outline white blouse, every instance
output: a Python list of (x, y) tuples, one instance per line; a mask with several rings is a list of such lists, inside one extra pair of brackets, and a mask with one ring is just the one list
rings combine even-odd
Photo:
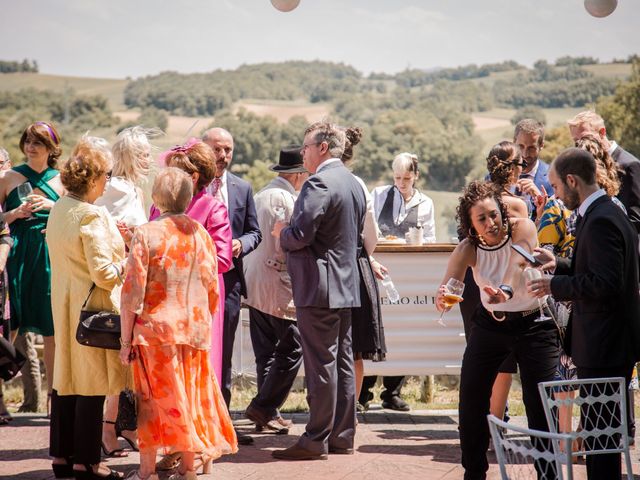
[[(393, 204), (393, 219), (396, 224), (402, 223), (411, 208), (418, 206), (418, 224), (423, 227), (423, 237), (425, 243), (436, 243), (435, 220), (434, 205), (432, 199), (417, 190), (411, 199), (406, 203), (397, 189), (395, 189)], [(374, 206), (375, 218), (378, 219), (387, 198), (389, 191), (394, 186), (383, 186), (375, 188), (372, 192)]]
[(130, 226), (138, 226), (147, 223), (148, 219), (144, 207), (143, 200), (139, 194), (139, 191), (133, 183), (121, 177), (112, 177), (107, 185), (104, 194), (95, 201), (95, 205), (104, 206), (111, 215), (117, 221), (121, 221)]

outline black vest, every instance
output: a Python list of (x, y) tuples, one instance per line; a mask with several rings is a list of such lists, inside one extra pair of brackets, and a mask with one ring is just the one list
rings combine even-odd
[(417, 227), (418, 219), (418, 211), (419, 205), (410, 208), (405, 218), (401, 223), (396, 225), (393, 214), (393, 203), (396, 187), (392, 186), (388, 193), (378, 219), (378, 224), (381, 232), (384, 236), (393, 235), (400, 238), (404, 238), (410, 227)]

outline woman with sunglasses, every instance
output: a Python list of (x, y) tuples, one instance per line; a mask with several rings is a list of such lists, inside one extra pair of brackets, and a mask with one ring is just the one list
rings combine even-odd
[[(51, 274), (48, 251), (43, 232), (46, 228), (50, 210), (64, 192), (56, 165), (61, 153), (60, 136), (53, 124), (39, 121), (29, 125), (22, 134), (19, 145), (26, 158), (26, 163), (12, 168), (0, 180), (0, 201), (4, 206), (4, 219), (9, 226), (14, 243), (6, 263), (10, 281), (9, 288), (12, 334), (31, 332), (42, 335), (44, 340), (44, 360), (49, 396), (52, 390), (54, 355), (53, 321), (51, 307)], [(27, 195), (25, 188), (28, 184), (32, 193)]]

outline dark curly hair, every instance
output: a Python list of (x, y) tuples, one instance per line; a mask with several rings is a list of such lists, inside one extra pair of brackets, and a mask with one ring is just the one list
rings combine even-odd
[(349, 162), (354, 157), (353, 147), (359, 143), (362, 137), (362, 129), (359, 127), (348, 127), (344, 129), (346, 138), (345, 148), (343, 153), (341, 157), (342, 162), (345, 163)]
[(487, 157), (487, 167), (490, 177), (492, 183), (499, 187), (503, 188), (509, 185), (513, 173), (514, 167), (512, 162), (521, 160), (521, 156), (518, 148), (513, 142), (507, 141), (503, 141), (493, 146)]
[(470, 214), (470, 210), (475, 204), (484, 199), (491, 198), (495, 200), (499, 208), (503, 224), (509, 228), (508, 216), (506, 208), (502, 201), (500, 193), (492, 183), (483, 181), (473, 181), (464, 190), (462, 195), (459, 199), (459, 203), (456, 209), (456, 218), (458, 225), (457, 232), (460, 239), (468, 238), (471, 243), (477, 247), (481, 242), (475, 233)]

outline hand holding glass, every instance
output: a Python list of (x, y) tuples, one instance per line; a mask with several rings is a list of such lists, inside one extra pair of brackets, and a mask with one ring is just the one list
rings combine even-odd
[[(542, 272), (536, 268), (526, 267), (524, 273), (525, 279), (529, 282), (536, 279), (542, 278)], [(539, 322), (549, 320), (553, 319), (546, 315), (544, 311), (543, 305), (544, 305), (546, 301), (543, 302), (542, 298), (537, 298), (538, 303), (540, 312), (540, 317), (534, 321)]]
[(440, 315), (438, 322), (441, 326), (446, 326), (443, 320), (444, 313), (452, 308), (456, 304), (462, 301), (463, 299), (462, 295), (464, 290), (464, 283), (461, 281), (451, 277), (444, 286), (445, 290), (442, 297), (442, 302), (445, 306)]
[(30, 203), (30, 197), (33, 193), (32, 187), (28, 181), (24, 183), (17, 186), (17, 194), (22, 204)]

